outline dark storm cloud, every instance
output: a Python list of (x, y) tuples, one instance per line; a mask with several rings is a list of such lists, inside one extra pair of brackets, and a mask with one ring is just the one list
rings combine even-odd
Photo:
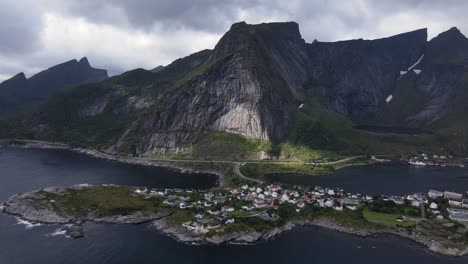
[(122, 12), (126, 17), (128, 23), (133, 27), (146, 30), (151, 30), (156, 23), (161, 23), (168, 29), (175, 29), (182, 27), (200, 31), (219, 32), (226, 29), (226, 25), (237, 19), (240, 10), (248, 10), (263, 4), (257, 0), (199, 0), (195, 1), (179, 0), (140, 0), (136, 1), (120, 0), (97, 1), (91, 0), (82, 0), (80, 1), (73, 1), (68, 4), (68, 10), (73, 14), (79, 14), (97, 22), (121, 24), (125, 22), (120, 17), (116, 17), (112, 12)]
[(0, 35), (0, 80), (13, 75), (20, 71), (25, 71), (27, 75), (57, 63), (87, 55), (94, 66), (107, 68), (112, 75), (136, 67), (144, 67), (148, 68), (163, 64), (200, 49), (211, 48), (232, 23), (244, 20), (249, 23), (256, 23), (278, 21), (295, 21), (299, 23), (302, 36), (309, 42), (314, 40), (331, 41), (353, 38), (377, 38), (425, 27), (429, 27), (429, 35), (432, 37), (452, 26), (458, 26), (463, 33), (468, 33), (468, 19), (465, 13), (468, 8), (468, 1), (458, 0), (334, 0), (134, 0), (0, 0)]

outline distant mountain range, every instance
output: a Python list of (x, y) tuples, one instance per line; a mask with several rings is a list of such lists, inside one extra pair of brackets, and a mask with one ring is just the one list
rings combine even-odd
[[(468, 40), (458, 29), (453, 28), (428, 41), (426, 28), (381, 39), (306, 43), (301, 37), (298, 24), (292, 22), (251, 25), (241, 22), (233, 25), (212, 50), (205, 50), (177, 60), (165, 67), (158, 67), (150, 71), (137, 69), (97, 83), (82, 85), (57, 94), (36, 110), (7, 121), (0, 135), (7, 138), (18, 137), (61, 141), (82, 146), (93, 146), (112, 153), (131, 153), (144, 156), (167, 154), (195, 157), (254, 158), (273, 156), (289, 159), (308, 159), (324, 153), (353, 154), (399, 154), (423, 151), (467, 155), (468, 135)], [(7, 82), (20, 82), (25, 77), (17, 76)]]
[(54, 93), (63, 88), (85, 83), (102, 81), (108, 77), (106, 70), (96, 69), (91, 67), (86, 57), (79, 61), (73, 60), (57, 65), (39, 73), (27, 79), (23, 73), (19, 73), (10, 79), (0, 83), (0, 115), (13, 114), (25, 109), (33, 107), (45, 101)]

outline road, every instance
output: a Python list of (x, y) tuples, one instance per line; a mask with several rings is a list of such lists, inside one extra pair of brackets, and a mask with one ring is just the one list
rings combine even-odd
[[(278, 161), (251, 160), (242, 162), (229, 160), (211, 160), (189, 159), (178, 159), (150, 158), (134, 157), (122, 156), (110, 154), (94, 149), (87, 149), (99, 154), (99, 156), (109, 159), (113, 160), (117, 160), (136, 163), (134, 161), (139, 161), (147, 163), (156, 162), (164, 162), (187, 163), (214, 163), (235, 164), (234, 170), (235, 174), (244, 179), (262, 184), (265, 183), (258, 179), (251, 178), (246, 176), (241, 173), (240, 168), (247, 163), (252, 164), (266, 163), (275, 164), (286, 164), (309, 165), (332, 165), (341, 163), (364, 157), (364, 155), (348, 157), (343, 159), (334, 161), (326, 162), (315, 163), (311, 162), (300, 162)], [(59, 148), (67, 148), (71, 149), (71, 147), (66, 144), (58, 142), (51, 142), (36, 140), (22, 140), (9, 139), (5, 140), (0, 140), (0, 142), (9, 142), (14, 141), (26, 143), (40, 144), (45, 146), (49, 146)]]
[(235, 166), (234, 171), (239, 177), (247, 180), (256, 182), (262, 184), (265, 182), (263, 181), (262, 181), (258, 179), (251, 178), (246, 176), (241, 173), (240, 168), (242, 166), (246, 164), (244, 163), (237, 163)]

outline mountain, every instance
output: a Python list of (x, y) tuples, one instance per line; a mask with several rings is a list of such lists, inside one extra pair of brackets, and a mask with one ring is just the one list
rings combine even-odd
[[(453, 28), (428, 41), (426, 28), (376, 40), (361, 39), (333, 42), (306, 42), (302, 39), (298, 23), (292, 22), (251, 25), (241, 22), (233, 25), (212, 50), (205, 50), (177, 60), (167, 66), (150, 71), (137, 69), (95, 84), (81, 85), (55, 95), (38, 109), (8, 121), (0, 133), (2, 137), (34, 138), (61, 141), (83, 146), (91, 146), (113, 153), (131, 153), (143, 156), (167, 154), (193, 157), (261, 158), (268, 155), (288, 159), (307, 159), (328, 153), (345, 155), (354, 154), (401, 154), (422, 151), (466, 155), (468, 128), (466, 102), (468, 98), (468, 40), (458, 29)], [(21, 82), (23, 78), (18, 76), (10, 82)]]
[(0, 83), (0, 115), (13, 114), (30, 107), (35, 106), (47, 100), (55, 92), (65, 87), (84, 83), (97, 82), (101, 81), (107, 78), (107, 72), (104, 70), (92, 68), (85, 56), (80, 61), (72, 60), (55, 66), (36, 74), (27, 80), (24, 73), (19, 73), (10, 79)]

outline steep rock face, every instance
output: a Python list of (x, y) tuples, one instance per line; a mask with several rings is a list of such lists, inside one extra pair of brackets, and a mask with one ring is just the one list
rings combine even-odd
[(137, 129), (146, 131), (147, 135), (143, 140), (143, 147), (138, 151), (145, 154), (176, 151), (182, 146), (193, 141), (199, 132), (219, 131), (238, 134), (248, 137), (269, 140), (279, 139), (287, 135), (289, 113), (292, 108), (297, 106), (297, 100), (301, 98), (302, 83), (306, 81), (306, 73), (308, 58), (296, 23), (278, 23), (254, 25), (239, 23), (233, 25), (217, 45), (209, 59), (199, 69), (200, 73), (161, 99), (161, 103), (151, 114), (140, 119)]
[(405, 121), (418, 124), (433, 124), (444, 118), (445, 115), (457, 107), (454, 103), (455, 98), (462, 95), (456, 93), (462, 84), (464, 74), (468, 68), (468, 40), (457, 28), (453, 28), (440, 34), (429, 42), (424, 57), (421, 61), (419, 74), (412, 74), (416, 79), (416, 88), (429, 99), (428, 101), (418, 113), (408, 117)]
[(104, 70), (92, 68), (87, 59), (83, 58), (79, 61), (73, 60), (50, 68), (35, 75), (28, 79), (22, 73), (17, 75), (11, 79), (0, 84), (0, 115), (11, 114), (16, 113), (28, 107), (34, 106), (47, 100), (55, 92), (65, 87), (81, 84), (101, 81), (107, 78), (107, 72)]
[(329, 43), (315, 42), (309, 45), (309, 53), (313, 66), (311, 85), (325, 87), (326, 97), (330, 108), (337, 112), (356, 119), (363, 116), (375, 113), (382, 109), (386, 98), (392, 93), (401, 71), (408, 69), (423, 53), (426, 45), (427, 29), (422, 29), (387, 38), (374, 40), (354, 40)]

